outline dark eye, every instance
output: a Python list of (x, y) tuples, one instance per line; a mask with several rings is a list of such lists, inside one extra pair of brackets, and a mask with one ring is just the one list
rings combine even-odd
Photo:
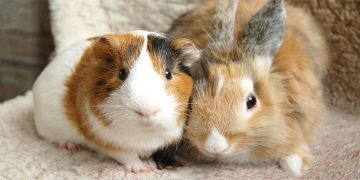
[(253, 95), (251, 95), (247, 97), (246, 101), (247, 109), (249, 110), (255, 107), (257, 101), (255, 96)]
[(124, 69), (120, 69), (119, 75), (119, 79), (123, 80), (124, 81), (127, 77), (127, 71)]
[(165, 75), (168, 80), (172, 79), (172, 75), (171, 71), (167, 69), (165, 73)]

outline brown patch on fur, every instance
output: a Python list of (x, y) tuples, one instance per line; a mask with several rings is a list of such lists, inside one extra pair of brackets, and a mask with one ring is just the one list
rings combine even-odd
[(182, 72), (181, 74), (179, 71), (173, 73), (178, 73), (178, 75), (175, 75), (170, 81), (166, 83), (166, 88), (168, 89), (170, 93), (175, 95), (176, 98), (179, 103), (178, 108), (178, 110), (180, 114), (178, 120), (178, 125), (181, 126), (184, 124), (187, 116), (187, 111), (189, 99), (191, 95), (192, 92), (193, 82), (192, 78), (187, 74)]
[(160, 55), (156, 54), (156, 51), (155, 53), (151, 44), (151, 42), (148, 42), (147, 46), (147, 50), (148, 52), (153, 65), (154, 70), (161, 75), (163, 75), (163, 77), (165, 77), (166, 63), (165, 65), (164, 61)]
[(115, 146), (98, 136), (93, 132), (87, 119), (85, 109), (88, 102), (90, 110), (101, 122), (105, 127), (111, 122), (105, 118), (98, 108), (97, 105), (103, 102), (108, 97), (110, 93), (119, 88), (123, 82), (118, 78), (120, 69), (129, 70), (136, 59), (139, 55), (144, 40), (142, 37), (129, 34), (124, 35), (109, 35), (92, 39), (92, 45), (86, 49), (79, 63), (76, 67), (74, 72), (68, 80), (66, 85), (68, 89), (64, 99), (66, 109), (66, 113), (74, 125), (86, 140), (108, 150), (114, 151), (123, 150), (123, 148)]

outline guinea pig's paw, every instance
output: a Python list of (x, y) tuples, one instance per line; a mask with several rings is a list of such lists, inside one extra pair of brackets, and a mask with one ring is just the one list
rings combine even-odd
[(64, 142), (66, 143), (59, 144), (59, 148), (61, 149), (65, 149), (72, 154), (72, 155), (81, 150), (81, 146), (82, 148), (81, 144), (77, 144), (72, 142)]
[(137, 162), (132, 162), (125, 165), (126, 170), (134, 173), (149, 172), (150, 172), (154, 169), (151, 166), (141, 161), (135, 161)]
[(152, 159), (148, 159), (143, 162), (147, 162), (145, 163), (150, 167), (152, 171), (158, 169), (156, 168), (156, 164)]
[(305, 156), (304, 157), (299, 154), (293, 154), (280, 159), (279, 163), (282, 168), (294, 176), (299, 177), (308, 169), (309, 165), (309, 158)]

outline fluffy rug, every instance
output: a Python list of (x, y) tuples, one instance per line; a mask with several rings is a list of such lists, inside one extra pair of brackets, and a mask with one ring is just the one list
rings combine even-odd
[[(74, 155), (70, 155), (66, 152), (58, 149), (56, 145), (39, 138), (34, 128), (32, 96), (30, 92), (24, 96), (18, 97), (0, 104), (0, 179), (81, 179), (85, 178), (94, 179), (117, 179), (124, 178), (147, 179), (193, 179), (282, 179), (291, 178), (274, 163), (263, 165), (234, 165), (194, 164), (172, 171), (167, 170), (137, 175), (125, 172), (122, 166), (110, 159), (86, 149)], [(360, 69), (360, 43), (359, 0), (342, 1), (338, 0), (291, 0), (295, 4), (305, 7), (322, 23), (329, 41), (332, 58), (331, 68), (325, 82), (327, 95), (330, 105), (327, 120), (319, 135), (318, 142), (313, 145), (314, 163), (304, 176), (306, 178), (335, 179), (360, 179), (360, 82), (360, 77), (358, 73)], [(77, 40), (101, 34), (126, 32), (131, 30), (140, 29), (165, 32), (170, 26), (173, 20), (196, 5), (201, 0), (156, 0), (152, 1), (134, 0), (130, 1), (122, 0), (74, 0), (70, 1), (58, 0), (50, 0), (52, 27), (57, 53)]]
[[(137, 179), (239, 179), (283, 179), (291, 178), (274, 163), (262, 165), (238, 165), (192, 164), (172, 171), (168, 170), (139, 174), (126, 173), (121, 165), (109, 158), (103, 157), (98, 154), (87, 149), (85, 149), (73, 155), (64, 150), (60, 150), (55, 144), (52, 144), (40, 138), (37, 134), (34, 127), (32, 94), (29, 91), (25, 96), (21, 96), (5, 102), (0, 105), (0, 179), (81, 179), (85, 178), (98, 179), (118, 179), (122, 178)], [(358, 118), (353, 115), (348, 115), (331, 108), (325, 125), (319, 135), (318, 142), (313, 145), (312, 149), (314, 156), (313, 166), (307, 172), (304, 177), (309, 178), (334, 179), (356, 179), (360, 178), (360, 122)]]

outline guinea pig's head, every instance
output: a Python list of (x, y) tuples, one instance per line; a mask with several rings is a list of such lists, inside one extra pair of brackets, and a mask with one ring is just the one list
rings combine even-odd
[(126, 128), (127, 127), (140, 127), (146, 129), (166, 129), (180, 127), (184, 124), (189, 100), (192, 91), (193, 81), (187, 69), (200, 57), (200, 52), (191, 41), (184, 39), (175, 39), (163, 34), (143, 31), (135, 31), (130, 33), (121, 35), (108, 35), (92, 40), (94, 41), (91, 52), (92, 63), (91, 70), (94, 74), (92, 83), (90, 87), (91, 94), (89, 100), (91, 110), (103, 121), (106, 126)]
[(282, 77), (273, 71), (272, 59), (280, 47), (284, 31), (284, 9), (281, 1), (272, 0), (250, 19), (249, 23), (239, 40), (235, 40), (228, 32), (224, 35), (217, 34), (229, 29), (220, 29), (226, 27), (227, 23), (220, 23), (223, 27), (215, 27), (215, 34), (205, 48), (199, 62), (194, 65), (191, 70), (194, 80), (194, 87), (191, 106), (191, 110), (185, 134), (186, 138), (202, 153), (211, 157), (227, 157), (240, 154), (259, 156), (265, 156), (275, 150), (277, 145), (286, 142), (287, 125), (283, 113), (287, 99), (282, 83)]

